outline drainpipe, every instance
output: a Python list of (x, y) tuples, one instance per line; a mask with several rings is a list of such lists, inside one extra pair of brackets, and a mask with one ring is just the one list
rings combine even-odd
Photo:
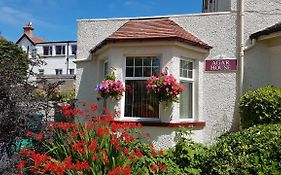
[(68, 76), (69, 72), (69, 42), (67, 42), (67, 50), (66, 48), (67, 52), (66, 56), (67, 54), (66, 62), (67, 60), (66, 69), (66, 73)]
[(238, 28), (237, 32), (238, 36), (238, 51), (239, 49), (238, 58), (238, 74), (239, 78), (238, 87), (239, 85), (238, 95), (239, 99), (243, 94), (243, 90), (244, 72), (244, 0), (239, 0), (238, 3), (239, 3), (238, 6), (239, 10), (238, 8)]

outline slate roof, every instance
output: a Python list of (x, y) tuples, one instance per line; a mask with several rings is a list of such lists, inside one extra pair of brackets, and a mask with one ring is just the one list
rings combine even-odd
[(167, 18), (159, 18), (157, 19), (143, 19), (131, 20), (127, 22), (116, 31), (104, 40), (91, 50), (91, 52), (96, 52), (100, 48), (109, 43), (121, 42), (142, 41), (179, 41), (187, 44), (205, 49), (211, 49), (212, 47), (205, 43), (195, 36), (185, 30), (175, 22)]
[(281, 22), (278, 23), (263, 30), (257, 32), (250, 35), (250, 39), (256, 39), (261, 36), (268, 35), (276, 32), (280, 32), (281, 30)]

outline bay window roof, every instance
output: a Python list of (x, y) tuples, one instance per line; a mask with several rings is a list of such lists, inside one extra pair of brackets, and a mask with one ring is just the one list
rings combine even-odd
[(123, 25), (116, 31), (104, 40), (91, 50), (91, 52), (95, 52), (107, 44), (112, 43), (120, 42), (149, 41), (177, 41), (182, 42), (187, 44), (205, 49), (211, 49), (212, 47), (205, 43), (195, 36), (185, 30), (175, 22), (167, 18), (158, 18), (154, 19), (138, 19), (130, 20)]

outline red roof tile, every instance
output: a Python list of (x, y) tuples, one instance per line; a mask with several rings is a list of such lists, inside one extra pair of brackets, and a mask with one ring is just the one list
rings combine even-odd
[(135, 20), (131, 20), (126, 23), (111, 35), (95, 47), (92, 51), (93, 52), (102, 47), (106, 44), (114, 42), (137, 41), (149, 41), (154, 40), (152, 41), (174, 40), (186, 43), (195, 46), (206, 49), (213, 48), (185, 30), (180, 26), (173, 21), (167, 18), (161, 18), (159, 19), (153, 19)]
[(47, 42), (45, 40), (34, 36), (30, 37), (30, 39), (35, 43)]

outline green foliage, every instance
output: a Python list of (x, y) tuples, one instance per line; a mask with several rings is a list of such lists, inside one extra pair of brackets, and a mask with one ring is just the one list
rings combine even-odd
[(28, 62), (26, 53), (19, 47), (11, 42), (9, 42), (5, 40), (0, 40), (0, 73), (1, 81), (5, 80), (5, 83), (14, 83), (20, 81), (21, 81), (26, 78), (26, 76), (28, 68)]
[(157, 151), (153, 148), (152, 144), (147, 144), (142, 141), (138, 140), (138, 141), (130, 145), (130, 147), (133, 147), (138, 148), (141, 152), (143, 156), (141, 156), (137, 158), (136, 159), (132, 165), (132, 174), (147, 174), (147, 175), (151, 174), (164, 175), (169, 174), (178, 175), (182, 174), (182, 172), (178, 165), (174, 162), (172, 158), (173, 156), (173, 152), (171, 152), (171, 150), (162, 151), (164, 150)]
[(115, 81), (116, 79), (116, 77), (114, 73), (109, 73), (105, 75), (105, 79), (107, 80), (111, 80)]
[(207, 153), (207, 148), (203, 145), (199, 143), (196, 143), (189, 138), (191, 131), (184, 128), (179, 128), (177, 133), (177, 137), (178, 136), (176, 145), (172, 152), (171, 159), (173, 159), (178, 166), (183, 170), (184, 174), (194, 175), (198, 175), (202, 173), (202, 167), (201, 167), (203, 162), (206, 157)]
[(268, 175), (266, 174), (275, 175), (280, 174), (281, 170), (281, 124), (270, 124), (268, 125), (263, 125), (252, 127), (242, 131), (225, 135), (220, 137), (217, 144), (214, 145), (210, 150), (208, 160), (204, 164), (204, 174), (213, 174), (224, 175), (228, 174), (235, 175), (256, 175), (254, 174), (263, 175)]
[(251, 91), (249, 91), (244, 95), (242, 97), (239, 105), (241, 117), (241, 123), (243, 127), (244, 128), (245, 128), (258, 124), (277, 123), (281, 122), (281, 88), (279, 87), (266, 86), (257, 90)]

